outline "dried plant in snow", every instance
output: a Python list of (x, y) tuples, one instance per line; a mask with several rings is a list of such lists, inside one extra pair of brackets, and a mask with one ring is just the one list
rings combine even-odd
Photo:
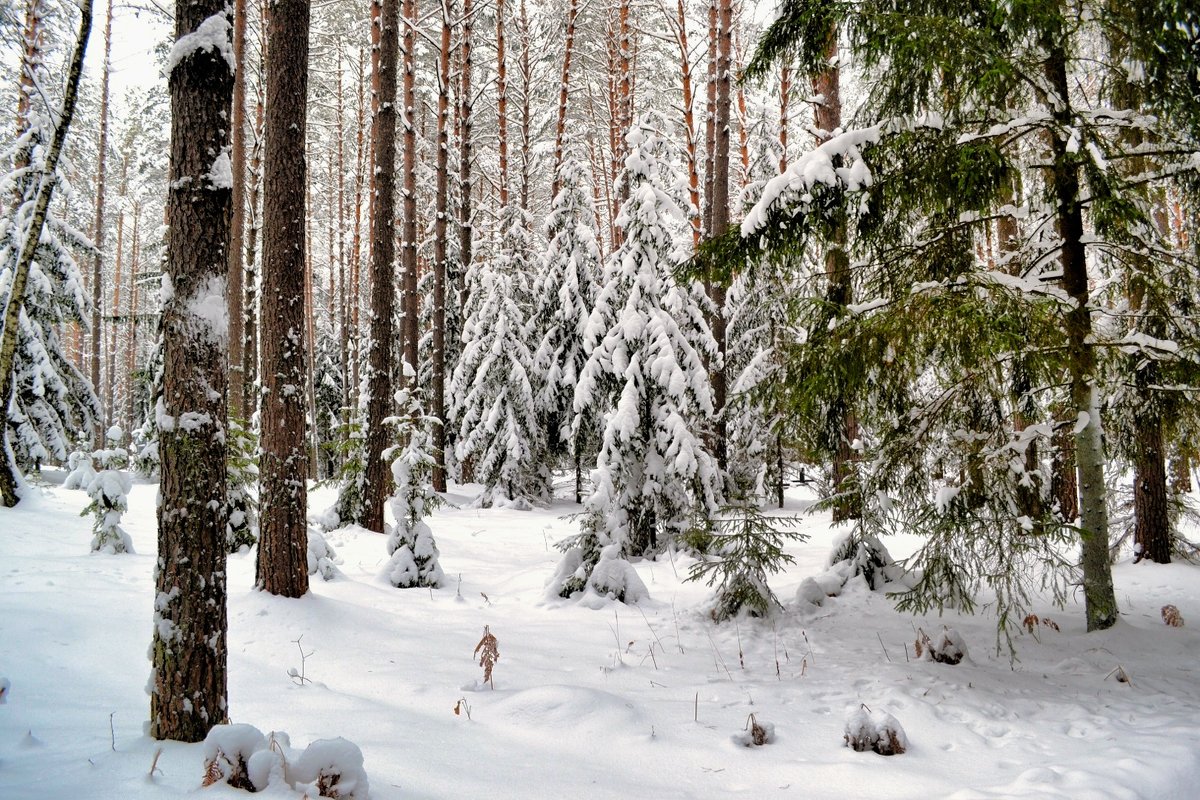
[(1039, 625), (1055, 631), (1060, 631), (1059, 625), (1049, 618), (1041, 617), (1031, 613), (1023, 619), (1022, 624), (1031, 635)]
[(1184, 627), (1184, 620), (1178, 608), (1172, 604), (1167, 604), (1162, 607), (1161, 612), (1162, 618), (1165, 624), (1172, 627)]
[(942, 632), (938, 634), (937, 639), (932, 639), (922, 629), (918, 629), (918, 634), (914, 644), (917, 659), (929, 660), (952, 665), (958, 665), (968, 654), (965, 643), (960, 635), (955, 630), (944, 627)]
[(493, 667), (500, 657), (498, 650), (498, 640), (490, 631), (490, 627), (485, 625), (484, 634), (474, 650), (474, 656), (478, 656), (480, 665), (484, 670), (483, 682), (488, 683), (494, 690), (494, 684), (492, 678)]

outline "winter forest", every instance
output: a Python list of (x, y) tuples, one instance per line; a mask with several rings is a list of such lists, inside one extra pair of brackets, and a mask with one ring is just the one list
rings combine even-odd
[(1182, 0), (175, 0), (6, 0), (0, 13), (0, 241), (0, 796), (147, 798), (268, 792), (291, 798), (473, 797), (1187, 798), (1200, 780), (1200, 637), (1184, 621), (1200, 617), (1200, 11)]

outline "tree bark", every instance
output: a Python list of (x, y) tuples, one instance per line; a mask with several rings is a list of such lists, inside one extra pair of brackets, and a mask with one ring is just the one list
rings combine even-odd
[[(39, 175), (30, 223), (14, 268), (0, 331), (0, 408), (4, 409), (4, 426), (0, 432), (0, 503), (5, 507), (14, 507), (20, 500), (17, 490), (17, 469), (7, 442), (7, 414), (13, 393), (13, 373), (20, 315), (29, 273), (41, 235), (56, 182), (57, 169), (66, 137), (75, 111), (87, 42), (92, 22), (92, 0), (80, 0), (81, 19), (79, 33), (69, 66), (61, 114)], [(23, 75), (27, 73), (32, 86), (33, 61), (29, 60)], [(31, 110), (26, 107), (20, 119), (26, 119)], [(31, 15), (38, 6), (36, 2), (31, 5)]]
[(496, 0), (496, 7), (497, 86), (498, 148), (499, 170), (499, 204), (502, 209), (509, 204), (508, 159), (508, 132), (507, 109), (508, 99), (505, 28), (504, 22), (505, 0)]
[(574, 49), (574, 44), (578, 11), (578, 0), (568, 0), (564, 53), (560, 82), (555, 135), (555, 143), (552, 169), (551, 202), (557, 196), (559, 185), (558, 173), (563, 161), (569, 96), (570, 71)]
[(694, 251), (699, 246), (702, 236), (702, 222), (700, 214), (700, 184), (695, 122), (691, 56), (688, 40), (686, 11), (683, 0), (677, 0), (676, 17), (667, 21), (672, 27), (675, 40), (679, 50), (681, 74), (682, 104), (689, 197), (693, 210), (690, 214), (690, 224)]
[(305, 223), (307, 174), (305, 146), (309, 20), (309, 0), (274, 0), (269, 23), (269, 49), (266, 61), (266, 106), (264, 163), (262, 312), (263, 340), (260, 479), (261, 483), (261, 511), (256, 586), (273, 594), (296, 598), (308, 591), (306, 514), (309, 461), (306, 444), (305, 407), (307, 373), (306, 320), (307, 240)]
[[(717, 33), (713, 100), (713, 141), (709, 235), (714, 239), (723, 236), (729, 228), (730, 212), (730, 130), (732, 118), (731, 76), (732, 70), (732, 12), (733, 0), (716, 0), (717, 12)], [(727, 422), (725, 418), (725, 408), (727, 401), (727, 379), (725, 365), (725, 357), (727, 346), (727, 325), (725, 317), (726, 286), (722, 280), (712, 280), (709, 284), (709, 294), (714, 308), (710, 324), (717, 349), (717, 356), (710, 368), (715, 413), (714, 448), (719, 471), (724, 475), (728, 468), (727, 449)]]
[[(169, 72), (172, 124), (167, 213), (167, 254), (162, 315), (164, 358), (162, 409), (159, 415), (161, 471), (158, 537), (150, 733), (155, 739), (202, 740), (212, 726), (227, 721), (227, 637), (225, 528), (227, 523), (226, 460), (227, 329), (194, 309), (225, 305), (231, 210), (231, 181), (222, 176), (221, 159), (227, 159), (234, 66), (219, 47), (207, 43), (215, 27), (228, 46), (229, 24), (225, 0), (177, 0), (175, 12), (178, 63)], [(201, 37), (201, 42), (187, 48), (188, 36)], [(196, 33), (203, 23), (207, 35)]]
[(244, 248), (246, 161), (245, 143), (246, 67), (245, 51), (246, 37), (246, 0), (234, 0), (233, 48), (235, 68), (231, 121), (231, 161), (233, 185), (228, 304), (230, 353), (229, 388), (229, 414), (232, 419), (247, 420), (243, 360), (245, 328), (244, 323)]
[(415, 72), (417, 63), (416, 32), (419, 22), (417, 0), (404, 0), (403, 9), (405, 20), (403, 27), (403, 96), (404, 104), (403, 123), (404, 127), (403, 146), (403, 223), (401, 248), (401, 263), (403, 275), (403, 323), (404, 361), (412, 370), (412, 380), (404, 379), (403, 384), (414, 386), (419, 362), (419, 313), (420, 299), (418, 293), (418, 217), (416, 191), (417, 143), (415, 124), (416, 105), (415, 96)]
[(394, 293), (395, 220), (394, 213), (395, 186), (396, 102), (399, 34), (399, 0), (383, 0), (379, 18), (380, 32), (377, 103), (372, 129), (372, 173), (376, 191), (371, 206), (371, 244), (369, 276), (371, 303), (370, 337), (368, 355), (368, 385), (364, 517), (359, 523), (364, 527), (382, 533), (384, 529), (383, 509), (385, 496), (390, 492), (390, 481), (383, 454), (391, 439), (384, 419), (391, 414), (392, 384), (390, 379)]
[[(104, 53), (101, 84), (101, 94), (99, 115), (98, 166), (96, 184), (96, 205), (93, 232), (94, 248), (91, 294), (92, 300), (90, 343), (90, 375), (93, 387), (96, 391), (100, 385), (100, 359), (102, 291), (102, 268), (104, 257), (106, 174), (108, 143), (109, 105), (109, 94), (111, 63), (113, 0), (107, 1), (104, 36)], [(104, 426), (98, 424), (93, 434), (93, 449), (100, 449), (104, 443)]]
[[(1077, 415), (1075, 442), (1081, 518), (1081, 562), (1088, 631), (1110, 628), (1117, 621), (1118, 615), (1108, 554), (1108, 522), (1104, 476), (1104, 451), (1096, 383), (1096, 361), (1092, 341), (1092, 327), (1078, 166), (1067, 151), (1067, 142), (1056, 132), (1052, 139), (1053, 164), (1049, 179), (1056, 203), (1058, 232), (1061, 237), (1062, 286), (1074, 303), (1066, 319), (1067, 356), (1072, 406)], [(1047, 40), (1043, 44), (1046, 50), (1045, 75), (1053, 91), (1053, 113), (1060, 131), (1068, 130), (1072, 120), (1065, 54), (1060, 41)]]
[(449, 205), (450, 65), (452, 21), (452, 9), (450, 0), (441, 0), (442, 22), (438, 68), (438, 102), (434, 246), (434, 296), (433, 301), (431, 387), (432, 414), (440, 423), (434, 425), (433, 433), (434, 467), (431, 475), (434, 491), (445, 492), (446, 480), (444, 453), (446, 441), (445, 433), (446, 407), (445, 399), (446, 351), (446, 298), (448, 263), (448, 223), (451, 211)]

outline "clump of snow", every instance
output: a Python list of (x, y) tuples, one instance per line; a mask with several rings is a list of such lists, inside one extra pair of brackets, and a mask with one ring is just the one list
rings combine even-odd
[(922, 630), (918, 628), (918, 634), (915, 644), (916, 655), (920, 659), (953, 665), (957, 665), (965, 659), (970, 660), (966, 644), (962, 637), (956, 630), (943, 626), (943, 630), (933, 639)]
[(865, 706), (861, 705), (847, 709), (844, 731), (844, 744), (859, 752), (870, 750), (880, 754), (889, 756), (906, 752), (910, 746), (905, 732), (896, 718), (889, 713), (881, 711), (871, 711)]
[(237, 788), (248, 789), (254, 788), (248, 773), (248, 761), (254, 753), (265, 748), (267, 744), (266, 737), (252, 725), (242, 723), (218, 725), (210, 730), (204, 742), (205, 777), (203, 782), (206, 786), (218, 783), (225, 783)]
[(225, 60), (231, 72), (236, 68), (231, 38), (231, 27), (228, 12), (224, 10), (204, 19), (196, 30), (179, 38), (169, 52), (166, 65), (166, 72), (168, 76), (187, 58), (195, 53), (211, 50)]
[[(803, 605), (819, 606), (823, 604), (829, 595), (815, 579), (810, 576), (802, 580), (797, 590), (796, 595), (797, 602)], [(839, 583), (838, 590), (841, 588)]]
[(319, 573), (324, 580), (329, 581), (340, 575), (337, 565), (342, 563), (336, 552), (323, 535), (309, 526), (308, 531), (307, 560), (308, 574), (315, 575)]
[(365, 771), (363, 754), (357, 745), (341, 737), (330, 739), (323, 739), (312, 742), (292, 767), (291, 776), (294, 788), (309, 795), (336, 798), (340, 800), (366, 800), (369, 795), (369, 782)]

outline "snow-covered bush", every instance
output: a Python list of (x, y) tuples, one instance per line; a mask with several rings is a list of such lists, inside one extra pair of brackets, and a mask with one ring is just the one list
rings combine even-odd
[(226, 724), (214, 726), (209, 732), (204, 741), (205, 774), (203, 785), (208, 786), (218, 783), (224, 783), (234, 787), (253, 791), (257, 788), (249, 776), (248, 763), (254, 753), (266, 748), (268, 742), (260, 730), (249, 724)]
[(92, 514), (94, 518), (93, 528), (94, 536), (90, 546), (92, 551), (112, 554), (133, 552), (132, 540), (119, 524), (127, 507), (127, 496), (132, 488), (132, 481), (123, 469), (128, 463), (128, 452), (118, 445), (124, 433), (115, 425), (106, 433), (112, 447), (95, 451), (88, 456), (75, 458), (76, 467), (67, 478), (82, 481), (90, 472), (90, 478), (86, 485), (80, 483), (80, 488), (84, 488), (92, 501), (80, 515)]
[(283, 789), (302, 794), (306, 797), (323, 797), (341, 800), (365, 800), (369, 795), (369, 784), (360, 747), (343, 738), (314, 740), (302, 753), (294, 750), (286, 733), (273, 731), (268, 738), (253, 726), (246, 724), (216, 725), (205, 739), (205, 786), (221, 783), (254, 792)]
[(870, 750), (888, 756), (905, 753), (909, 746), (907, 737), (899, 722), (890, 713), (879, 711), (870, 711), (865, 705), (848, 709), (845, 722), (844, 735), (845, 745), (859, 752)]
[(257, 458), (258, 445), (255, 435), (237, 420), (229, 420), (229, 447), (227, 459), (228, 516), (226, 528), (226, 545), (228, 552), (235, 553), (253, 546), (258, 540), (257, 500), (253, 492), (258, 479)]
[(961, 635), (955, 630), (943, 626), (943, 630), (933, 639), (920, 628), (914, 644), (917, 658), (924, 660), (956, 665), (965, 659), (969, 659), (967, 647)]
[(309, 526), (307, 532), (307, 566), (309, 575), (315, 575), (319, 573), (324, 580), (329, 581), (341, 574), (336, 565), (342, 563), (334, 549), (321, 533)]
[(92, 459), (92, 453), (83, 451), (77, 450), (70, 453), (68, 460), (68, 473), (63, 483), (63, 488), (70, 490), (78, 489), (85, 490), (90, 485), (96, 474)]
[(397, 524), (390, 530), (387, 546), (390, 558), (384, 572), (392, 585), (399, 588), (436, 587), (443, 583), (444, 575), (438, 560), (439, 553), (431, 530), (425, 519), (438, 499), (430, 483), (435, 460), (431, 453), (433, 440), (429, 427), (440, 422), (423, 414), (418, 399), (405, 389), (397, 393), (398, 404), (407, 408), (408, 416), (401, 422), (401, 434), (408, 439), (391, 465), (397, 493), (389, 501)]

